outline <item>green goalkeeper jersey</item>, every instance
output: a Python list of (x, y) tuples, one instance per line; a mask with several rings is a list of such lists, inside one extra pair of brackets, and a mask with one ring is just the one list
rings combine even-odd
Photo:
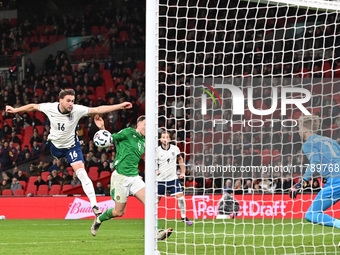
[(116, 142), (116, 149), (117, 153), (115, 158), (114, 167), (118, 173), (127, 176), (138, 176), (138, 164), (143, 153), (144, 153), (145, 143), (145, 138), (138, 133), (135, 129), (129, 127), (120, 131), (120, 132), (116, 134), (112, 134), (113, 142)]

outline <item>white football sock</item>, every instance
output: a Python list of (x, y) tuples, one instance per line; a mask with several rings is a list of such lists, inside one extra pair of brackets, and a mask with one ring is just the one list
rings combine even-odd
[(181, 213), (181, 217), (184, 218), (186, 217), (186, 205), (184, 196), (183, 196), (179, 198), (178, 199), (178, 205)]
[(91, 208), (93, 208), (93, 206), (97, 206), (97, 202), (95, 193), (93, 185), (91, 180), (88, 176), (86, 170), (82, 168), (81, 168), (77, 170), (76, 174), (79, 180), (81, 181), (82, 187), (85, 193), (89, 199), (91, 204)]

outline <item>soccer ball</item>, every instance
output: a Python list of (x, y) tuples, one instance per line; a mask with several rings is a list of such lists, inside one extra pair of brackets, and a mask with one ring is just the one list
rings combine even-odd
[(112, 137), (110, 132), (106, 130), (99, 130), (99, 131), (95, 133), (93, 140), (96, 146), (100, 148), (105, 148), (111, 146), (112, 142)]
[(0, 220), (5, 220), (7, 218), (3, 215), (0, 215)]

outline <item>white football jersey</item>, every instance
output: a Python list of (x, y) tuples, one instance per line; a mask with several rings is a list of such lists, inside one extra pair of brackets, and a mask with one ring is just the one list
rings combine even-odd
[(83, 117), (89, 115), (89, 108), (85, 106), (74, 104), (72, 109), (70, 113), (63, 114), (59, 109), (59, 102), (53, 103), (43, 103), (39, 105), (39, 110), (47, 115), (50, 121), (51, 128), (48, 140), (52, 142), (55, 147), (60, 148), (69, 148), (74, 147), (75, 143), (79, 141), (77, 133), (77, 128), (79, 120)]
[(160, 173), (157, 177), (157, 181), (169, 181), (174, 180), (178, 178), (177, 173), (177, 158), (179, 154), (180, 156), (180, 151), (178, 147), (174, 145), (170, 144), (169, 149), (167, 150), (162, 147), (162, 145), (157, 148), (156, 151), (156, 162), (158, 165), (158, 169)]

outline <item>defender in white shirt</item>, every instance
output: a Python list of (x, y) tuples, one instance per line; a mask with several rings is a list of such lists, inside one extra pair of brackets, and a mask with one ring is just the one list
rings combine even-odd
[(178, 205), (180, 209), (182, 221), (188, 225), (192, 225), (192, 223), (186, 216), (186, 206), (185, 199), (183, 195), (183, 191), (179, 182), (177, 174), (177, 159), (180, 166), (181, 172), (179, 178), (184, 178), (185, 170), (183, 157), (181, 156), (179, 148), (175, 145), (170, 144), (170, 136), (168, 132), (163, 132), (161, 135), (161, 145), (157, 148), (156, 153), (156, 161), (158, 164), (157, 180), (158, 182), (158, 198), (160, 202), (162, 196), (166, 195), (166, 193), (169, 189), (171, 195), (175, 195), (178, 201)]
[(83, 189), (90, 201), (92, 209), (95, 215), (101, 214), (101, 210), (98, 207), (93, 185), (85, 169), (84, 160), (77, 134), (78, 121), (85, 116), (107, 113), (121, 109), (131, 108), (133, 104), (126, 102), (116, 105), (111, 105), (95, 107), (91, 108), (74, 104), (75, 98), (75, 93), (73, 89), (66, 89), (59, 92), (59, 103), (30, 104), (17, 108), (6, 106), (6, 112), (13, 113), (35, 111), (40, 111), (46, 114), (49, 119), (51, 124), (51, 129), (47, 140), (51, 141), (51, 153), (54, 157), (59, 159), (65, 157), (73, 168), (82, 184)]

